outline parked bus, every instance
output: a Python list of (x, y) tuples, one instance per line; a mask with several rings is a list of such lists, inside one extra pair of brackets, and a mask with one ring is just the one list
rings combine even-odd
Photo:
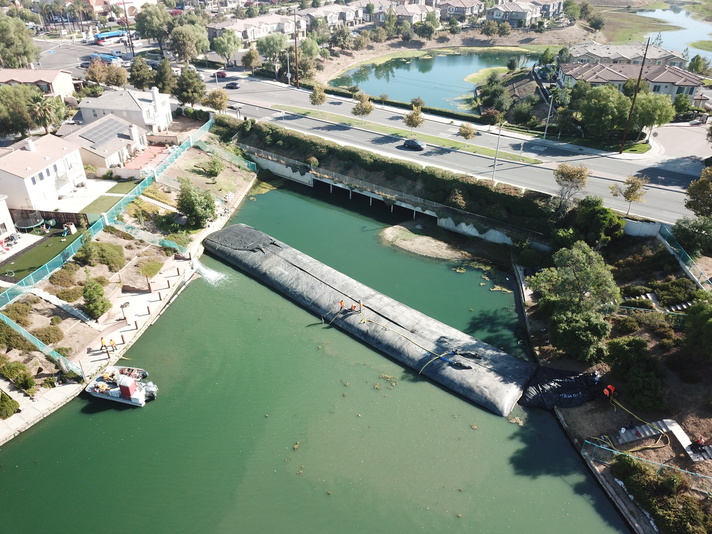
[(107, 65), (117, 65), (119, 66), (124, 65), (122, 59), (113, 55), (107, 54), (103, 54), (95, 53), (90, 55), (90, 59), (93, 60), (97, 59), (101, 61)]
[(114, 42), (119, 42), (120, 39), (126, 36), (126, 31), (122, 30), (114, 30), (116, 31), (111, 31), (99, 33), (95, 35), (95, 44), (109, 44), (105, 42), (108, 40), (113, 43)]

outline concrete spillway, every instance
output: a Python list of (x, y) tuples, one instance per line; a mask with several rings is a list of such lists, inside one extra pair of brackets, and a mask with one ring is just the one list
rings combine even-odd
[(337, 327), (453, 392), (502, 416), (507, 416), (519, 399), (535, 370), (535, 365), (506, 353), (400, 303), (247, 225), (238, 224), (210, 234), (203, 243), (207, 251), (275, 289), (322, 318), (325, 323)]

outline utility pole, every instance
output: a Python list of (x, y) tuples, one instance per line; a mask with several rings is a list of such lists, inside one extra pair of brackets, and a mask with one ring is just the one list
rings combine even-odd
[(297, 15), (297, 9), (295, 5), (294, 12), (294, 35), (295, 57), (295, 84), (296, 88), (300, 88), (299, 81), (298, 56), (298, 38)]
[(633, 111), (635, 106), (637, 95), (638, 94), (644, 68), (647, 56), (648, 49), (650, 42), (650, 38), (647, 38), (646, 45), (642, 62), (634, 92), (633, 96), (630, 110), (627, 119), (621, 142), (619, 153), (623, 152), (628, 131)]
[(128, 48), (130, 50), (132, 58), (135, 57), (135, 52), (132, 40), (127, 11), (126, 4), (125, 0), (122, 3), (124, 11), (126, 27), (127, 38)]

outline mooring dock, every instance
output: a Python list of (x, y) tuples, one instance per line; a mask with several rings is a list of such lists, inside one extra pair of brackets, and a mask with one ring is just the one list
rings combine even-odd
[(247, 225), (237, 224), (210, 234), (203, 243), (208, 252), (270, 286), (320, 317), (325, 323), (339, 328), (404, 365), (468, 400), (502, 416), (508, 416), (521, 396), (535, 370), (535, 365), (509, 354), (425, 315), (329, 267), (309, 256)]

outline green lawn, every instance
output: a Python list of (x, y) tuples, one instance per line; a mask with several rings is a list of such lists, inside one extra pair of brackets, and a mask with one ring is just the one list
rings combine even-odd
[(124, 182), (120, 182), (107, 191), (107, 193), (118, 194), (126, 194), (128, 193), (137, 186), (139, 182), (133, 181), (128, 181)]
[[(328, 121), (382, 133), (396, 137), (406, 138), (414, 136), (407, 128), (399, 128), (366, 121), (358, 118), (320, 111), (288, 106), (273, 106), (274, 108), (311, 117), (323, 119)], [(428, 135), (416, 132), (419, 139), (429, 144), (433, 144), (448, 148), (494, 157), (495, 150), (471, 144), (465, 141), (460, 141)], [(541, 163), (540, 160), (522, 156), (500, 150), (498, 155), (499, 159), (535, 164)]]
[(111, 208), (122, 199), (116, 196), (100, 196), (94, 201), (89, 204), (79, 211), (82, 213), (93, 214), (99, 214), (107, 212)]
[(53, 230), (50, 235), (33, 248), (28, 250), (4, 263), (0, 265), (0, 273), (9, 275), (19, 280), (27, 276), (38, 269), (50, 260), (59, 254), (74, 241), (82, 236), (81, 231), (61, 238), (61, 230)]

